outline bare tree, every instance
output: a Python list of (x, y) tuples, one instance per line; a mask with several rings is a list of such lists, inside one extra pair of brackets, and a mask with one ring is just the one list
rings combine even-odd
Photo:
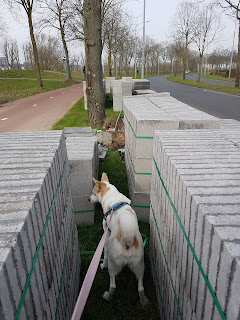
[(86, 73), (87, 89), (86, 89), (88, 104), (88, 124), (98, 126), (103, 124), (105, 116), (104, 99), (101, 56), (102, 52), (101, 29), (101, 1), (97, 0), (84, 0), (83, 5), (84, 29), (85, 49), (86, 69)]
[[(47, 36), (46, 34), (40, 34), (40, 35), (36, 37), (36, 40), (38, 48), (39, 60), (40, 68), (44, 70), (58, 70), (63, 68), (63, 63), (61, 54), (61, 50), (59, 42), (59, 39), (51, 36)], [(27, 43), (23, 45), (24, 56), (25, 58), (25, 68), (27, 69), (31, 69), (32, 67), (34, 58), (33, 57), (33, 52), (32, 47), (30, 43)]]
[(176, 39), (173, 45), (173, 49), (175, 58), (174, 75), (176, 77), (180, 68), (181, 68), (181, 64), (182, 58), (184, 51), (184, 43), (180, 40), (182, 39)]
[(39, 60), (38, 55), (38, 51), (34, 33), (33, 22), (32, 16), (34, 3), (34, 0), (5, 0), (7, 1), (12, 11), (14, 7), (14, 10), (18, 5), (22, 6), (22, 7), (26, 13), (28, 18), (28, 23), (31, 41), (33, 49), (34, 60), (34, 64), (36, 75), (38, 86), (39, 88), (43, 87), (42, 82), (40, 70)]
[(6, 37), (7, 33), (6, 28), (7, 30), (6, 25), (1, 15), (0, 18), (0, 33), (2, 38)]
[(198, 20), (198, 29), (194, 39), (194, 41), (197, 47), (199, 54), (199, 64), (198, 77), (197, 81), (200, 82), (202, 70), (203, 58), (204, 53), (206, 49), (215, 39), (217, 34), (221, 31), (220, 26), (220, 20), (218, 16), (217, 16), (213, 6), (209, 5), (206, 5), (202, 7), (203, 8), (199, 11)]
[(184, 48), (183, 67), (183, 79), (185, 79), (185, 74), (187, 66), (187, 57), (188, 47), (194, 40), (197, 31), (198, 25), (198, 21), (197, 17), (199, 8), (197, 3), (195, 1), (194, 3), (186, 1), (182, 1), (179, 5), (171, 23), (172, 31), (174, 38), (179, 37), (177, 38), (183, 39), (185, 44)]
[(67, 77), (67, 82), (73, 82), (72, 75), (71, 76), (69, 53), (68, 51), (66, 35), (69, 21), (72, 15), (72, 11), (70, 7), (70, 3), (69, 0), (41, 0), (41, 6), (43, 10), (43, 14), (42, 23), (43, 26), (50, 26), (53, 28), (58, 30), (61, 36), (65, 57), (64, 57), (66, 65)]
[(231, 13), (237, 18), (238, 22), (238, 46), (237, 65), (237, 69), (235, 86), (236, 88), (240, 88), (240, 1), (238, 0), (216, 0), (217, 4), (218, 4), (223, 8), (227, 10), (231, 10)]
[(18, 44), (16, 40), (14, 39), (5, 39), (2, 48), (7, 61), (8, 66), (12, 67), (10, 68), (13, 69), (20, 69), (20, 64), (19, 55)]

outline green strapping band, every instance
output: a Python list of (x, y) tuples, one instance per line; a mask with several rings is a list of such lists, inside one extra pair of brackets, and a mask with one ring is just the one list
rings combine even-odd
[(153, 156), (153, 160), (157, 171), (161, 182), (168, 198), (176, 217), (180, 225), (182, 231), (187, 242), (195, 260), (200, 271), (203, 277), (209, 291), (217, 308), (220, 315), (222, 319), (226, 320), (226, 319), (225, 315), (217, 298), (209, 281), (199, 261), (192, 245), (187, 235), (183, 225), (176, 209), (169, 194), (165, 185), (163, 181), (158, 167), (154, 158)]
[(94, 210), (83, 210), (81, 211), (74, 211), (74, 214), (79, 213), (92, 212), (94, 212)]
[(65, 251), (63, 267), (60, 282), (60, 288), (57, 300), (57, 304), (55, 314), (55, 319), (57, 319), (58, 315), (59, 308), (59, 304), (62, 292), (63, 283), (65, 272), (67, 257), (68, 250), (70, 238), (72, 229), (73, 216), (73, 212), (72, 210), (72, 215), (70, 225), (68, 237), (66, 250)]
[(137, 172), (135, 170), (131, 156), (130, 152), (126, 144), (125, 147), (127, 149), (130, 159), (132, 166), (132, 168), (134, 172), (134, 174), (139, 175), (152, 175), (152, 173)]
[(32, 264), (25, 283), (20, 299), (14, 318), (14, 320), (20, 319), (19, 318), (21, 310), (21, 309), (23, 305), (27, 290), (29, 286), (32, 274), (34, 270), (35, 266), (38, 256), (40, 248), (42, 244), (43, 238), (45, 234), (48, 223), (54, 206), (56, 199), (61, 183), (64, 173), (67, 162), (67, 157), (66, 157), (61, 175), (58, 183), (57, 188), (52, 201), (43, 229), (37, 248), (35, 254), (33, 258)]
[(125, 117), (127, 121), (135, 137), (135, 138), (140, 139), (153, 139), (153, 137), (151, 136), (137, 136), (134, 131), (126, 115), (124, 115), (124, 119)]
[(155, 223), (155, 225), (157, 229), (158, 235), (160, 242), (161, 247), (163, 254), (167, 269), (168, 274), (170, 278), (171, 285), (174, 293), (175, 300), (177, 304), (178, 312), (181, 319), (183, 320), (183, 319), (180, 308), (177, 297), (175, 289), (173, 283), (172, 278), (170, 272), (170, 271), (166, 257), (163, 247), (163, 246), (160, 234), (157, 223), (155, 216), (155, 214), (152, 207), (152, 206), (151, 202), (150, 205), (153, 215)]
[(93, 254), (96, 252), (94, 251), (80, 251), (80, 254), (86, 255), (89, 254)]

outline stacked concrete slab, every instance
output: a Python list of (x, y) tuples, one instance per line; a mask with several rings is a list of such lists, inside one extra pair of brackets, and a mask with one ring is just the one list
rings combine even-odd
[(98, 167), (98, 144), (94, 129), (88, 128), (65, 128), (65, 133), (68, 157), (70, 166), (71, 184), (71, 190), (73, 202), (73, 206), (75, 221), (76, 225), (89, 224), (94, 224), (94, 205), (89, 202), (88, 199), (92, 192), (93, 186), (93, 177), (97, 179)]
[(107, 93), (111, 93), (111, 81), (117, 79), (114, 77), (105, 77), (105, 92)]
[(0, 319), (70, 319), (78, 292), (80, 261), (77, 230), (74, 221), (70, 183), (69, 167), (65, 141), (62, 132), (32, 132), (4, 133), (0, 135)]
[(149, 89), (146, 89), (142, 90), (134, 90), (134, 94), (137, 95), (141, 95), (152, 94), (156, 94), (157, 92), (153, 90)]
[(240, 148), (240, 122), (236, 120), (228, 119), (221, 119), (221, 123), (220, 130), (217, 132), (223, 137), (224, 137), (233, 143), (236, 147)]
[(147, 79), (134, 79), (132, 80), (133, 86), (132, 88), (133, 92), (134, 94), (135, 92), (135, 90), (149, 90), (150, 88), (150, 81)]
[(150, 256), (161, 316), (167, 319), (240, 319), (240, 180), (240, 150), (227, 138), (220, 135), (218, 131), (200, 130), (156, 131), (153, 146), (153, 160), (152, 173), (150, 225), (151, 235)]
[(133, 80), (132, 77), (122, 77), (122, 80), (132, 81)]
[(127, 80), (112, 80), (111, 83), (111, 89), (113, 100), (113, 110), (116, 111), (121, 111), (123, 106), (123, 97), (126, 96), (132, 96), (132, 82)]
[(130, 194), (133, 206), (137, 208), (138, 215), (144, 218), (148, 218), (149, 214), (150, 193), (152, 158), (152, 146), (154, 130), (167, 130), (210, 128), (215, 129), (220, 127), (220, 120), (216, 118), (188, 106), (171, 97), (168, 93), (160, 93), (151, 95), (141, 96), (124, 97), (123, 101), (124, 111), (125, 135), (126, 157), (126, 166), (128, 174), (128, 179)]

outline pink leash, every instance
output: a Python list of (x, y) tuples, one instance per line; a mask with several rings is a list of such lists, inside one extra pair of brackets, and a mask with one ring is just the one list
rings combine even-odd
[[(91, 262), (86, 275), (79, 294), (72, 316), (71, 320), (79, 320), (81, 317), (89, 294), (96, 274), (103, 249), (108, 230), (108, 225), (99, 243)], [(112, 211), (110, 216), (109, 225), (112, 217), (113, 211), (113, 210)]]

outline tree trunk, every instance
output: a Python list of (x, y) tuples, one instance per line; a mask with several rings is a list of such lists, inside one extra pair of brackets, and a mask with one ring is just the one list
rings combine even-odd
[(28, 11), (28, 19), (30, 34), (33, 49), (34, 61), (35, 69), (38, 85), (39, 88), (42, 88), (43, 86), (41, 77), (39, 61), (37, 47), (34, 35), (33, 29), (32, 18), (32, 13), (30, 8)]
[(102, 71), (101, 56), (102, 52), (101, 29), (101, 0), (84, 0), (83, 5), (84, 31), (85, 49), (86, 71), (87, 90), (86, 88), (87, 99), (88, 125), (102, 126), (104, 121), (105, 115), (104, 101), (103, 80)]
[(240, 18), (239, 21), (239, 26), (238, 41), (238, 49), (237, 64), (237, 68), (236, 79), (235, 86), (236, 88), (240, 88)]
[(73, 82), (73, 80), (71, 74), (69, 59), (69, 57), (67, 45), (65, 40), (65, 36), (61, 20), (61, 16), (59, 13), (59, 20), (61, 36), (64, 50), (65, 54), (66, 62), (67, 80), (69, 82)]
[(198, 74), (197, 82), (200, 82), (201, 78), (202, 69), (203, 55), (204, 54), (200, 54), (200, 60)]
[(175, 68), (174, 77), (176, 77), (178, 72), (178, 65), (179, 61), (177, 56), (175, 62)]
[(116, 77), (117, 76), (116, 69), (117, 64), (116, 59), (116, 54), (113, 54), (114, 64), (114, 76)]
[(111, 51), (112, 53), (111, 47), (111, 43), (109, 42), (108, 57), (108, 72), (107, 70), (108, 77), (112, 76), (110, 74), (110, 69), (112, 65), (111, 62), (111, 58), (112, 54)]
[(187, 58), (187, 50), (188, 46), (187, 39), (186, 40), (184, 51), (183, 64), (183, 79), (187, 78), (186, 77), (185, 72), (186, 72)]

